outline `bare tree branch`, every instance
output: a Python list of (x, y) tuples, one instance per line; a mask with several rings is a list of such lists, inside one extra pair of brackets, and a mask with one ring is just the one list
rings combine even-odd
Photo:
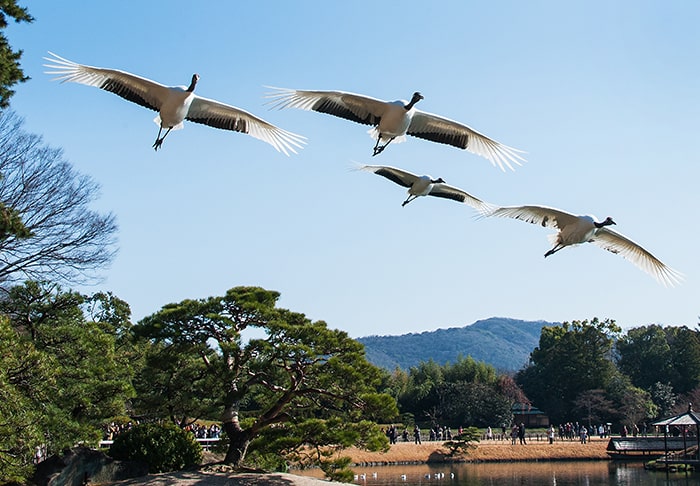
[(0, 202), (16, 212), (32, 237), (22, 238), (12, 235), (0, 240), (0, 286), (5, 288), (25, 279), (44, 280), (74, 284), (99, 281), (98, 272), (111, 262), (116, 252), (115, 248), (117, 228), (113, 214), (102, 215), (88, 207), (98, 196), (99, 186), (87, 176), (78, 174), (63, 157), (61, 150), (47, 147), (39, 136), (25, 133), (22, 128), (23, 120), (10, 111), (0, 111)]

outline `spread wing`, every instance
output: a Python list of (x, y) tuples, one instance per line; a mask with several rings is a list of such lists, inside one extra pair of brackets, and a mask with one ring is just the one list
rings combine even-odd
[(362, 124), (374, 126), (378, 125), (387, 103), (383, 101), (362, 95), (338, 91), (312, 91), (268, 87), (276, 91), (267, 94), (266, 98), (272, 99), (268, 104), (278, 109), (289, 108), (295, 108), (329, 114)]
[(152, 110), (159, 111), (162, 105), (168, 96), (169, 88), (157, 82), (119, 70), (102, 68), (78, 64), (63, 58), (49, 51), (50, 57), (43, 58), (51, 63), (43, 65), (51, 70), (45, 73), (55, 75), (54, 79), (63, 82), (73, 82), (96, 87), (113, 93), (127, 100)]
[(597, 231), (591, 242), (597, 246), (613, 253), (618, 254), (655, 278), (665, 286), (672, 287), (682, 281), (683, 277), (681, 273), (667, 266), (643, 247), (630, 239), (606, 227)]
[(409, 135), (465, 149), (490, 161), (493, 165), (497, 166), (503, 170), (507, 167), (514, 171), (513, 164), (519, 165), (526, 160), (520, 155), (521, 151), (500, 143), (461, 123), (436, 115), (416, 110), (407, 131)]
[(399, 185), (408, 188), (412, 186), (418, 178), (418, 176), (407, 171), (393, 167), (385, 166), (366, 165), (359, 167), (360, 170), (369, 171), (386, 178)]
[(516, 219), (530, 223), (560, 230), (565, 226), (576, 223), (579, 217), (561, 210), (544, 206), (528, 205), (522, 206), (497, 207), (486, 213), (486, 216), (505, 217)]
[[(464, 203), (478, 210), (483, 213), (492, 208), (489, 204), (456, 187), (443, 183), (437, 183), (432, 185), (429, 195), (453, 200)], [(358, 168), (384, 177), (401, 186), (409, 188), (420, 178), (417, 175), (399, 168), (387, 166), (369, 165), (365, 165)]]
[(306, 138), (282, 129), (244, 110), (210, 99), (195, 96), (189, 109), (186, 119), (193, 122), (207, 125), (216, 128), (244, 133), (270, 144), (278, 151), (288, 156), (290, 152), (296, 153), (295, 148), (302, 148)]
[(492, 208), (489, 204), (466, 192), (460, 189), (450, 185), (442, 183), (436, 183), (431, 189), (429, 195), (432, 196), (450, 199), (467, 204), (482, 213), (487, 211)]

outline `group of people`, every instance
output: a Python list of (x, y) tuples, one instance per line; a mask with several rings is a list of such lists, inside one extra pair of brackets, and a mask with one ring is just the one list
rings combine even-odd
[(559, 439), (572, 441), (576, 439), (580, 440), (583, 444), (587, 442), (590, 435), (597, 435), (602, 439), (610, 436), (610, 424), (590, 425), (588, 429), (585, 425), (575, 422), (567, 422), (567, 423), (559, 425), (558, 432)]
[(196, 423), (185, 426), (185, 430), (191, 431), (197, 439), (219, 438), (221, 429), (217, 424), (212, 424), (208, 427), (203, 424)]
[[(588, 427), (578, 422), (567, 422), (558, 426), (550, 425), (546, 432), (546, 437), (550, 444), (556, 439), (573, 441), (578, 440), (582, 443), (587, 443), (591, 435), (598, 435), (601, 439), (611, 436), (610, 424), (592, 425)], [(489, 425), (481, 439), (487, 440), (506, 439), (509, 434), (512, 444), (527, 444), (525, 424), (521, 422), (511, 426), (509, 432), (507, 425), (502, 424), (500, 434), (494, 432)], [(450, 427), (435, 425), (429, 429), (429, 441), (440, 441), (451, 440), (453, 436)], [(396, 444), (400, 436), (405, 443), (411, 440), (411, 434), (407, 427), (400, 433), (397, 426), (392, 425), (384, 431), (389, 439), (390, 444)], [(415, 424), (412, 433), (414, 444), (422, 444), (421, 429)], [(638, 434), (646, 435), (646, 423), (641, 432), (636, 425), (632, 428), (634, 436)], [(628, 433), (627, 427), (623, 426), (621, 435), (625, 437)], [(458, 434), (462, 434), (462, 428), (460, 427)]]
[(524, 423), (521, 422), (520, 424), (515, 424), (512, 426), (510, 434), (511, 438), (511, 444), (514, 445), (519, 441), (520, 444), (525, 445), (526, 443), (526, 431)]
[(133, 421), (123, 422), (124, 423), (111, 422), (106, 426), (103, 432), (103, 440), (110, 441), (114, 440), (115, 437), (121, 433), (131, 429), (134, 425)]
[[(631, 427), (631, 436), (636, 437), (639, 435), (643, 436), (647, 436), (647, 426), (646, 422), (643, 422), (641, 430), (634, 422)], [(621, 437), (626, 437), (630, 434), (630, 430), (628, 429), (626, 425), (623, 425), (621, 432)]]
[[(439, 441), (452, 440), (452, 433), (450, 427), (445, 426), (434, 425), (436, 426), (431, 427), (429, 431), (429, 441)], [(459, 434), (461, 434), (461, 430), (460, 428)]]
[[(440, 441), (451, 440), (453, 436), (450, 427), (435, 425), (429, 429), (429, 441)], [(392, 424), (387, 429), (383, 431), (389, 440), (390, 444), (396, 444), (400, 435), (404, 442), (408, 442), (410, 439), (410, 434), (407, 427), (400, 434), (398, 427)], [(418, 425), (415, 425), (412, 432), (414, 444), (421, 444), (422, 440), (421, 431)], [(462, 434), (462, 428), (460, 427), (459, 433)]]
[[(221, 427), (216, 424), (207, 425), (194, 422), (195, 423), (184, 426), (184, 429), (192, 432), (195, 437), (199, 439), (216, 438), (220, 437)], [(112, 441), (119, 434), (131, 429), (137, 422), (128, 421), (123, 423), (113, 422), (109, 423), (105, 428), (103, 436), (103, 440), (108, 441)]]

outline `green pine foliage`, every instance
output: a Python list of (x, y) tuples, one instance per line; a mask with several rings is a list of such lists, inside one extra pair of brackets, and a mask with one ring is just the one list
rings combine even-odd
[(38, 352), (32, 344), (24, 342), (11, 327), (8, 319), (0, 316), (0, 484), (6, 482), (21, 482), (31, 474), (33, 456), (37, 447), (42, 445), (41, 417), (43, 410), (37, 407), (36, 403), (47, 403), (51, 398), (47, 392), (52, 383), (51, 368), (52, 362)]
[(444, 446), (448, 448), (450, 456), (466, 455), (471, 450), (477, 448), (476, 442), (480, 442), (480, 437), (481, 433), (479, 429), (475, 427), (464, 428), (462, 433), (453, 437), (453, 439), (444, 443)]
[[(22, 70), (19, 63), (22, 54), (22, 50), (13, 50), (4, 34), (0, 33), (0, 108), (6, 108), (9, 104), (9, 99), (15, 92), (10, 88), (20, 82), (24, 82), (29, 79)], [(8, 16), (16, 22), (31, 22), (34, 20), (26, 8), (18, 7), (16, 0), (4, 0), (0, 5), (0, 30), (7, 27)]]
[(155, 473), (175, 471), (198, 466), (202, 459), (202, 447), (196, 440), (193, 434), (174, 425), (166, 424), (149, 423), (138, 425), (118, 435), (109, 449), (109, 455), (115, 459), (139, 461), (148, 464), (150, 473)]
[[(0, 303), (0, 418), (0, 483), (11, 479), (18, 480), (30, 473), (34, 453), (38, 447), (46, 457), (78, 444), (96, 445), (102, 437), (101, 427), (115, 415), (124, 413), (126, 399), (131, 395), (131, 362), (136, 361), (131, 347), (124, 342), (124, 334), (128, 326), (127, 316), (108, 312), (107, 300), (98, 306), (95, 300), (73, 292), (64, 292), (57, 285), (27, 281), (24, 285), (11, 288)], [(90, 304), (95, 313), (89, 321), (83, 307)], [(109, 316), (112, 322), (100, 320)]]

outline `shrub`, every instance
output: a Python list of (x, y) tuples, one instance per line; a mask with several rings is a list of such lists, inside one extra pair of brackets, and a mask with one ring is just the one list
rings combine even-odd
[(117, 436), (110, 448), (109, 455), (115, 459), (122, 460), (133, 460), (145, 462), (149, 467), (149, 473), (155, 473), (173, 471), (199, 465), (202, 459), (202, 449), (200, 445), (192, 434), (173, 425), (155, 424), (140, 424)]

